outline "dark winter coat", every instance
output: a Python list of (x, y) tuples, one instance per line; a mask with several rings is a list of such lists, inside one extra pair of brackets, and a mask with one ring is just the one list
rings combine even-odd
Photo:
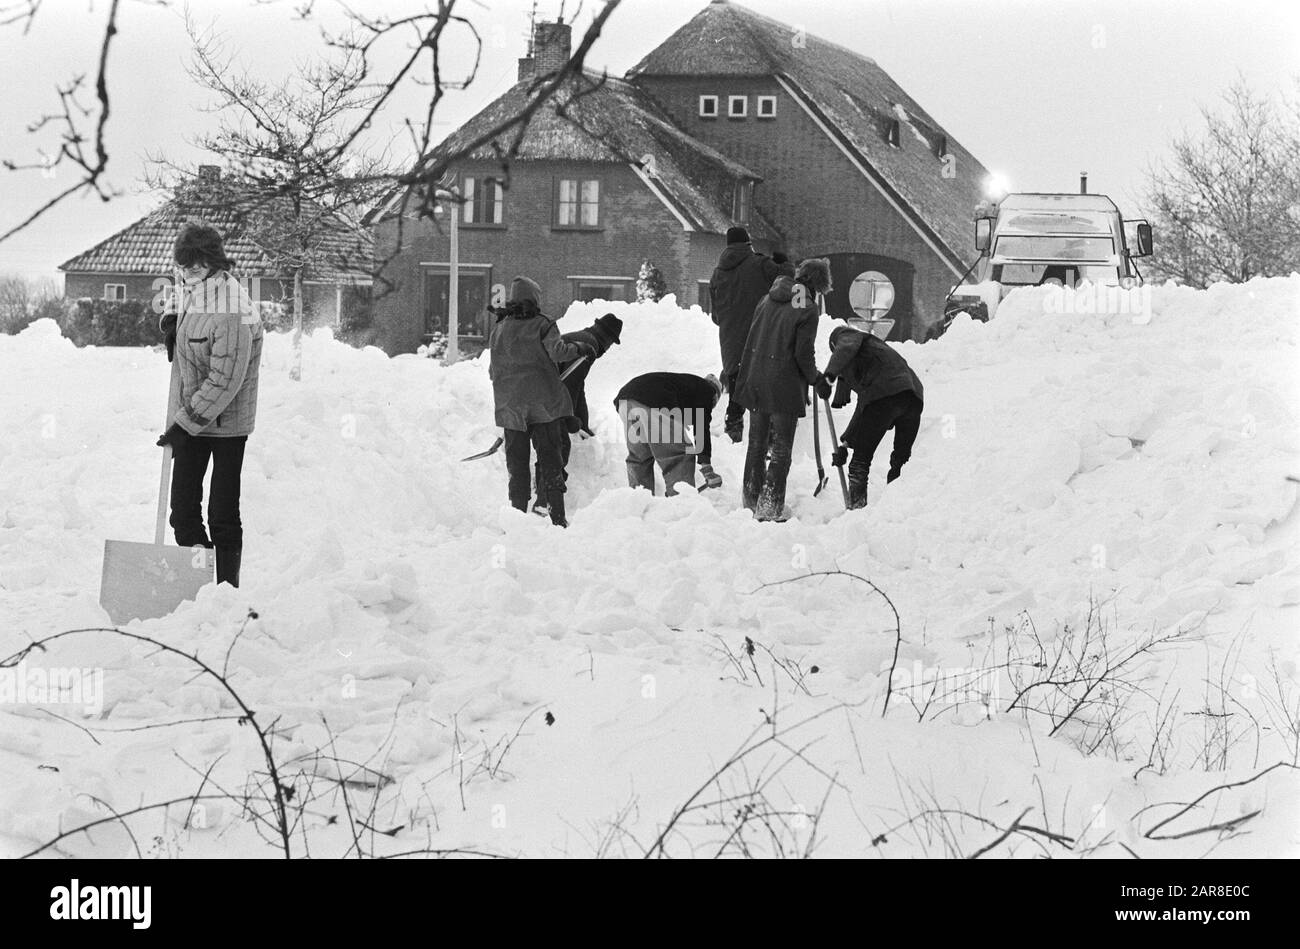
[(848, 327), (838, 327), (830, 336), (832, 354), (824, 373), (830, 381), (838, 380), (841, 388), (836, 401), (843, 402), (844, 387), (852, 389), (861, 403), (867, 403), (909, 390), (923, 401), (924, 397), (922, 383), (903, 357), (887, 343), (870, 334)]
[(731, 244), (724, 250), (710, 280), (710, 296), (713, 322), (718, 326), (723, 373), (724, 377), (735, 371), (739, 365), (756, 306), (763, 298), (776, 278), (783, 274), (783, 268), (766, 256), (756, 253), (749, 244)]
[(711, 436), (712, 412), (719, 395), (711, 382), (702, 377), (688, 373), (652, 372), (635, 377), (625, 384), (613, 400), (617, 410), (625, 401), (633, 401), (650, 408), (680, 409), (691, 413), (684, 415), (685, 422), (697, 429), (693, 434), (701, 463), (708, 464), (711, 460)]
[(796, 283), (786, 275), (775, 279), (769, 292), (758, 305), (740, 363), (734, 398), (749, 410), (801, 417), (805, 415), (807, 387), (813, 384), (817, 375), (814, 359), (814, 343), (819, 315), (815, 292), (805, 291), (808, 304), (800, 309), (793, 304)]
[(564, 341), (553, 321), (530, 306), (512, 305), (500, 314), (489, 338), (490, 359), (489, 374), (493, 384), (496, 425), (508, 430), (525, 431), (532, 425), (573, 416), (573, 404), (569, 391), (560, 380), (558, 365), (572, 361), (583, 351), (580, 343)]
[[(573, 406), (573, 415), (577, 418), (580, 429), (590, 432), (590, 419), (585, 390), (585, 382), (595, 360), (590, 358), (582, 361), (562, 382), (570, 394)], [(593, 326), (563, 334), (562, 338), (566, 343), (588, 344), (595, 350), (596, 358), (602, 357), (612, 343), (610, 339)], [(561, 374), (573, 363), (572, 359), (559, 366)]]

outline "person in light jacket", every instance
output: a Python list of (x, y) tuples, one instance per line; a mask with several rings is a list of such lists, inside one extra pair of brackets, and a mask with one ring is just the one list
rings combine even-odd
[(490, 362), (489, 375), (493, 384), (496, 425), (504, 430), (509, 502), (518, 510), (527, 511), (531, 492), (532, 472), (530, 448), (536, 452), (540, 476), (539, 495), (544, 491), (551, 523), (566, 528), (563, 442), (568, 420), (574, 416), (572, 397), (561, 380), (558, 366), (582, 356), (592, 359), (596, 350), (589, 342), (563, 340), (555, 322), (541, 312), (540, 286), (528, 277), (514, 277), (507, 306), (494, 310), (497, 320), (489, 335)]
[[(226, 255), (221, 234), (210, 226), (186, 224), (174, 243), (174, 258), (182, 276), (175, 307), (164, 313), (160, 322), (172, 367), (167, 429), (156, 444), (172, 448), (173, 458), (170, 498), (170, 521), (178, 546), (215, 548), (217, 581), (238, 587), (243, 549), (243, 531), (240, 510), (241, 475), (246, 443), (255, 426), (263, 330), (257, 308), (231, 273), (234, 264)], [(205, 529), (202, 507), (203, 483), (210, 461), (212, 468)]]

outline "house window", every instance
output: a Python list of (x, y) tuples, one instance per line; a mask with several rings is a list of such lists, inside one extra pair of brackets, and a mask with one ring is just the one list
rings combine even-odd
[(776, 96), (769, 95), (757, 96), (756, 116), (760, 119), (771, 119), (776, 117)]
[(561, 179), (557, 180), (555, 227), (596, 228), (600, 226), (599, 202), (600, 196), (600, 181), (596, 179)]
[(728, 97), (728, 114), (729, 118), (745, 118), (748, 113), (748, 97), (744, 95), (732, 95)]
[(502, 180), (494, 177), (466, 176), (463, 180), (462, 189), (463, 207), (462, 220), (463, 224), (491, 226), (504, 224), (504, 189)]
[(698, 304), (705, 314), (712, 314), (711, 287), (709, 281), (701, 280), (697, 282), (697, 294)]
[(104, 285), (103, 299), (106, 301), (117, 302), (122, 302), (126, 300), (126, 284), (106, 283)]
[(573, 289), (573, 297), (575, 301), (590, 302), (594, 300), (615, 301), (627, 301), (628, 287), (635, 281), (629, 277), (613, 277), (591, 276), (589, 277), (570, 277)]
[(719, 103), (719, 99), (717, 95), (701, 95), (699, 98), (699, 116), (703, 118), (716, 118), (718, 115)]
[[(484, 268), (469, 270), (463, 266), (458, 277), (458, 303), (457, 326), (459, 339), (485, 340), (489, 329), (486, 309), (489, 303), (490, 271)], [(424, 340), (446, 335), (449, 329), (450, 273), (440, 268), (424, 272)]]
[(900, 147), (900, 121), (896, 118), (889, 121), (886, 127), (886, 139), (889, 145), (895, 148)]
[(753, 181), (738, 181), (735, 185), (733, 199), (733, 217), (736, 224), (746, 225), (750, 224), (753, 187)]

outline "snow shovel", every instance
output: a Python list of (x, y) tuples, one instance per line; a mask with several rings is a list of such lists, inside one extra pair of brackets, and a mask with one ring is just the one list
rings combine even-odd
[(820, 440), (820, 417), (814, 404), (813, 420), (814, 424), (814, 448), (816, 461), (818, 482), (812, 496), (817, 497), (826, 486), (828, 482), (828, 477), (824, 469)]
[[(833, 445), (839, 448), (839, 440), (835, 430), (834, 421), (829, 399), (823, 399), (829, 430)], [(844, 501), (846, 509), (850, 506), (849, 493), (846, 476), (842, 464), (836, 464), (832, 461), (838, 472)]]
[[(487, 457), (495, 453), (500, 448), (503, 443), (503, 437), (498, 437), (488, 449), (471, 455), (461, 459), (461, 462), (467, 462)], [(581, 363), (588, 358), (584, 355), (577, 359), (560, 374), (560, 381), (566, 379), (572, 372), (576, 370)]]
[[(164, 544), (172, 461), (172, 447), (164, 446), (159, 486), (159, 495), (153, 544), (106, 539), (99, 601), (114, 624), (125, 624), (134, 619), (149, 619), (168, 615), (184, 601), (193, 600), (201, 587), (214, 580), (214, 559), (210, 550), (203, 547), (186, 548)], [(179, 381), (173, 372), (173, 393)]]

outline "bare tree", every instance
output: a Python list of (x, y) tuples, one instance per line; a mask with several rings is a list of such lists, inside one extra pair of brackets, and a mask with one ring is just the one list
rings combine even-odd
[[(439, 0), (435, 3), (412, 3), (412, 12), (400, 15), (368, 15), (346, 0), (336, 0), (328, 6), (341, 10), (350, 27), (339, 37), (322, 32), (324, 47), (342, 51), (355, 68), (356, 90), (366, 90), (368, 102), (334, 138), (335, 161), (355, 152), (359, 141), (380, 117), (409, 130), (413, 157), (400, 170), (351, 174), (358, 185), (366, 178), (403, 189), (402, 210), (431, 215), (437, 202), (437, 184), (456, 161), (499, 136), (513, 132), (520, 138), (532, 115), (571, 77), (583, 73), (585, 58), (620, 0), (605, 0), (568, 61), (552, 74), (538, 76), (528, 99), (483, 136), (428, 160), (434, 140), (435, 112), (448, 89), (466, 88), (476, 79), (483, 41), (472, 17), (458, 11), (472, 2), (475, 17), (487, 17), (491, 11), (479, 0)], [(0, 158), (0, 167), (13, 172), (46, 172), (71, 165), (77, 180), (13, 223), (0, 221), (0, 243), (23, 230), (62, 201), (76, 194), (91, 193), (108, 202), (118, 193), (105, 183), (110, 157), (104, 139), (112, 102), (108, 68), (112, 40), (122, 29), (118, 0), (111, 0), (93, 81), (95, 105), (84, 102), (88, 74), (79, 74), (57, 88), (60, 110), (39, 116), (28, 127), (33, 134), (46, 133), (51, 125), (59, 129), (55, 151), (37, 149), (35, 160)], [(0, 0), (0, 28), (27, 30), (41, 13), (42, 0)], [(418, 119), (394, 117), (387, 110), (399, 91), (414, 85), (428, 90), (427, 105)], [(440, 52), (443, 40), (474, 50), (473, 65), (462, 75), (447, 76)], [(295, 18), (312, 21), (323, 2), (301, 0), (287, 6)], [(390, 50), (399, 43), (406, 47), (393, 65), (376, 72), (380, 49)], [(168, 0), (155, 0), (154, 6), (169, 6)]]
[(1206, 129), (1199, 135), (1185, 135), (1174, 141), (1171, 162), (1150, 169), (1146, 201), (1157, 233), (1152, 264), (1158, 276), (1171, 277), (1198, 288), (1214, 282), (1242, 282), (1256, 276), (1285, 275), (1300, 268), (1300, 175), (1295, 174), (1300, 158), (1300, 98), (1282, 99), (1252, 91), (1240, 77), (1224, 95), (1225, 110), (1201, 109)]

